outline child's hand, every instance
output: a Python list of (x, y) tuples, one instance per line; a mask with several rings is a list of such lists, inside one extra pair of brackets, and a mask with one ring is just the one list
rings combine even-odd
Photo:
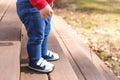
[(46, 6), (46, 7), (40, 10), (40, 13), (43, 19), (45, 19), (52, 15), (53, 13), (53, 11), (49, 4), (47, 5)]
[(55, 5), (54, 4), (53, 2), (49, 4), (51, 8)]

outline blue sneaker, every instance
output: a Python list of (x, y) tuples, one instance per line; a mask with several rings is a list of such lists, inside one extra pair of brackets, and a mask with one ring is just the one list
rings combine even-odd
[(36, 62), (30, 62), (28, 67), (33, 70), (41, 72), (46, 73), (52, 72), (54, 68), (54, 65), (52, 63), (48, 62), (42, 58), (41, 58)]
[(54, 61), (59, 59), (59, 55), (56, 53), (49, 50), (48, 50), (46, 54), (46, 55), (43, 56), (44, 59), (50, 61)]

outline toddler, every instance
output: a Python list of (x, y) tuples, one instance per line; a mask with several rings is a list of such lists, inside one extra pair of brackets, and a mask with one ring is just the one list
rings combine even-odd
[(29, 68), (34, 70), (47, 73), (53, 71), (54, 67), (54, 64), (53, 64), (49, 62), (48, 61), (48, 60), (53, 61), (53, 60), (57, 60), (59, 59), (59, 55), (49, 50), (48, 49), (48, 36), (50, 31), (51, 25), (50, 23), (53, 12), (52, 8), (53, 4), (54, 1), (52, 0), (17, 0), (16, 4), (17, 10), (18, 15), (23, 24), (24, 24), (27, 31), (28, 39), (27, 46), (27, 50), (29, 58)]

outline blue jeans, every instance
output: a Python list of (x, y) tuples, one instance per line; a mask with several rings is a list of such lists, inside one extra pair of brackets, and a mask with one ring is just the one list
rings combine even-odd
[(20, 19), (25, 26), (27, 31), (28, 39), (27, 47), (28, 55), (30, 60), (37, 60), (44, 56), (47, 52), (48, 48), (48, 37), (50, 30), (51, 26), (50, 22), (51, 20), (51, 16), (48, 18), (44, 20), (43, 18), (42, 20), (41, 14), (40, 16), (39, 10), (38, 10), (30, 4), (29, 0), (17, 0), (16, 6), (17, 8), (17, 12)]

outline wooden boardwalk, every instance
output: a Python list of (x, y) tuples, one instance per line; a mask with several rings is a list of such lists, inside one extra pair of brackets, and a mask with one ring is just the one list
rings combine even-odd
[[(77, 36), (75, 32), (61, 17), (54, 15), (52, 21), (52, 27), (51, 32), (49, 38), (49, 49), (56, 52), (60, 55), (60, 60), (56, 61), (51, 62), (54, 64), (55, 64), (55, 69), (52, 73), (46, 74), (41, 73), (39, 72), (33, 71), (27, 68), (28, 60), (28, 58), (26, 48), (26, 42), (27, 40), (26, 31), (24, 27), (25, 26), (21, 24), (16, 14), (15, 7), (15, 0), (10, 0), (4, 1), (6, 0), (0, 0), (0, 65), (0, 80), (118, 80), (117, 78), (112, 72), (109, 68), (107, 68), (105, 64), (84, 44), (82, 42)], [(22, 35), (22, 39), (21, 37)]]
[(21, 30), (21, 24), (16, 14), (15, 7), (15, 0), (0, 0), (0, 80), (19, 80), (20, 70), (20, 54), (21, 44), (20, 40)]

